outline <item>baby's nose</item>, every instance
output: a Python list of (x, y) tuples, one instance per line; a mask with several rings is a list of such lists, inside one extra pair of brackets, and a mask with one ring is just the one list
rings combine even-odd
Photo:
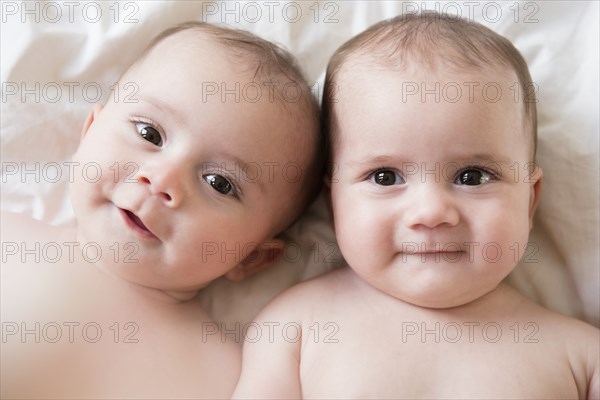
[(459, 222), (460, 218), (460, 214), (449, 188), (445, 187), (444, 183), (428, 182), (424, 182), (417, 185), (418, 187), (412, 188), (413, 196), (411, 196), (409, 208), (406, 213), (406, 223), (409, 227), (414, 228), (424, 227), (427, 228), (435, 228), (441, 226), (456, 226)]
[(183, 193), (181, 182), (182, 174), (181, 168), (172, 164), (163, 164), (159, 166), (147, 167), (138, 174), (137, 182), (147, 187), (152, 195), (158, 196), (168, 207), (175, 208), (181, 204)]

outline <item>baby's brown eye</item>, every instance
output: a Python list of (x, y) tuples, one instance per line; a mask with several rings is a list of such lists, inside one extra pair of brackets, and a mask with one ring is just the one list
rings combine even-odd
[(162, 138), (159, 132), (153, 127), (147, 124), (137, 123), (136, 126), (141, 137), (148, 141), (157, 146), (162, 146)]
[(461, 185), (474, 186), (483, 184), (488, 182), (491, 178), (490, 174), (484, 171), (477, 169), (469, 169), (461, 172), (458, 176), (455, 181), (456, 184)]
[(213, 189), (220, 193), (224, 195), (234, 195), (235, 191), (233, 186), (227, 179), (220, 175), (214, 174), (208, 174), (203, 177), (207, 183), (211, 185)]
[(401, 178), (398, 174), (391, 170), (379, 170), (371, 175), (371, 179), (375, 184), (383, 186), (389, 186), (397, 184), (405, 183), (402, 177)]

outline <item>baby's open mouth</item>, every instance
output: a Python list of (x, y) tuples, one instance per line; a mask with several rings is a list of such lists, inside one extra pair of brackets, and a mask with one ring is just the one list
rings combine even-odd
[(144, 237), (149, 238), (157, 238), (145, 225), (139, 217), (132, 212), (124, 209), (120, 209), (121, 213), (127, 224), (131, 229), (140, 234)]

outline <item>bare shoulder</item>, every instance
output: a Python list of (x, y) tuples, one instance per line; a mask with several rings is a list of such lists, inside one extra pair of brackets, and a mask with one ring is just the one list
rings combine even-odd
[(600, 399), (600, 330), (592, 325), (576, 319), (566, 317), (559, 315), (547, 329), (556, 329), (556, 335), (560, 334), (564, 335), (565, 350), (578, 386), (580, 393), (586, 393), (588, 399)]
[(291, 295), (303, 295), (308, 294), (320, 296), (331, 296), (333, 293), (339, 295), (349, 289), (348, 285), (353, 286), (356, 279), (356, 276), (352, 270), (346, 266), (309, 280), (299, 283), (286, 291)]
[(248, 329), (243, 347), (243, 364), (241, 376), (232, 398), (280, 398), (302, 398), (301, 370), (301, 360), (305, 355), (306, 348), (312, 343), (315, 326), (312, 321), (317, 321), (325, 315), (336, 314), (336, 307), (344, 293), (351, 276), (347, 269), (340, 269), (294, 286), (284, 291), (273, 299), (259, 314), (252, 324), (252, 329)]
[(551, 331), (556, 338), (562, 338), (565, 348), (567, 354), (575, 372), (579, 370), (582, 376), (587, 376), (589, 382), (592, 376), (596, 386), (596, 399), (600, 395), (599, 391), (600, 347), (600, 330), (594, 326), (583, 321), (548, 311), (551, 315), (545, 322), (544, 329)]
[(516, 314), (522, 322), (528, 321), (527, 323), (535, 327), (540, 344), (545, 345), (549, 354), (554, 351), (565, 357), (569, 364), (580, 393), (587, 393), (587, 398), (600, 398), (600, 330), (594, 326), (581, 320), (566, 316), (544, 308), (532, 302), (512, 289), (507, 292), (509, 302), (515, 310), (520, 310)]
[(586, 343), (598, 345), (600, 332), (599, 329), (581, 320), (560, 314), (554, 311), (547, 309), (528, 299), (516, 290), (505, 285), (498, 289), (499, 294), (498, 298), (493, 301), (506, 305), (503, 310), (507, 314), (518, 316), (519, 321), (530, 321), (540, 326), (540, 333), (543, 328), (548, 337), (561, 338), (569, 342), (581, 344)]
[(301, 319), (303, 314), (308, 313), (312, 313), (317, 309), (322, 311), (332, 304), (332, 300), (341, 301), (348, 291), (352, 291), (352, 286), (355, 285), (355, 276), (349, 268), (341, 268), (318, 277), (297, 284), (277, 295), (259, 314), (257, 319), (261, 319), (268, 316), (270, 319), (274, 316), (285, 316), (286, 318)]
[(579, 340), (586, 339), (597, 339), (600, 332), (597, 328), (581, 320), (561, 314), (543, 307), (535, 303), (516, 291), (515, 289), (509, 288), (506, 292), (510, 299), (508, 303), (512, 305), (515, 309), (519, 309), (519, 313), (533, 321), (538, 321), (543, 324), (549, 329), (557, 335), (571, 338)]

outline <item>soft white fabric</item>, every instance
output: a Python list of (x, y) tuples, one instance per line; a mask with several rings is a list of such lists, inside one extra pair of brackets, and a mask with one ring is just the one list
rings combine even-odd
[[(599, 164), (598, 2), (588, 2), (410, 2), (388, 1), (232, 2), (153, 1), (141, 2), (21, 2), (3, 1), (2, 6), (1, 57), (2, 100), (1, 107), (2, 209), (26, 214), (53, 224), (74, 224), (68, 197), (67, 168), (63, 168), (61, 180), (54, 182), (57, 165), (62, 167), (76, 148), (82, 123), (96, 96), (96, 89), (101, 88), (100, 102), (105, 101), (112, 85), (127, 66), (135, 60), (152, 37), (169, 26), (188, 20), (204, 20), (244, 28), (284, 46), (297, 56), (316, 92), (320, 95), (327, 60), (336, 48), (351, 37), (379, 20), (426, 7), (473, 18), (509, 38), (528, 60), (534, 81), (538, 84), (539, 141), (538, 162), (544, 170), (544, 189), (531, 238), (537, 252), (527, 257), (536, 263), (522, 263), (509, 278), (513, 284), (534, 300), (552, 309), (598, 324), (599, 306)], [(203, 291), (201, 300), (218, 321), (246, 323), (276, 293), (297, 282), (317, 275), (341, 263), (340, 254), (332, 244), (334, 240), (323, 201), (319, 199), (301, 221), (286, 234), (292, 244), (286, 248), (286, 258), (273, 269), (240, 284), (219, 280)], [(35, 171), (37, 162), (40, 177), (20, 175), (24, 167)], [(98, 9), (102, 15), (96, 22)]]

